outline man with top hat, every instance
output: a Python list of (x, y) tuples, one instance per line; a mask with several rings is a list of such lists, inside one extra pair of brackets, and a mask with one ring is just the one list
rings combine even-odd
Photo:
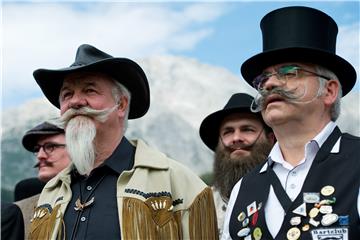
[(38, 177), (25, 179), (16, 184), (14, 194), (15, 192), (15, 202), (21, 209), (25, 225), (25, 239), (28, 239), (30, 220), (33, 216), (36, 205), (43, 187), (50, 179), (54, 177), (62, 170), (70, 164), (70, 160), (66, 150), (65, 137), (65, 133), (63, 129), (56, 126), (46, 121), (27, 131), (23, 137), (22, 142), (25, 149), (35, 154), (37, 159), (37, 162), (34, 167), (38, 169)]
[(214, 112), (207, 116), (201, 123), (199, 132), (202, 140), (211, 150), (215, 152), (214, 158), (213, 171), (214, 176), (213, 191), (218, 221), (219, 233), (221, 235), (225, 212), (232, 188), (238, 181), (243, 176), (259, 164), (264, 162), (274, 143), (274, 136), (271, 129), (263, 121), (260, 113), (254, 113), (250, 111), (250, 107), (253, 100), (253, 97), (245, 93), (237, 93), (232, 95), (222, 110)]
[(34, 77), (45, 95), (51, 103), (60, 109), (61, 117), (53, 123), (65, 128), (66, 136), (66, 145), (72, 164), (47, 183), (41, 194), (31, 223), (30, 238), (39, 239), (52, 239), (65, 237), (67, 239), (208, 239), (217, 238), (216, 216), (211, 189), (186, 167), (146, 145), (142, 140), (130, 141), (124, 136), (127, 125), (127, 119), (135, 119), (143, 116), (149, 108), (150, 96), (148, 82), (144, 72), (138, 64), (128, 58), (116, 58), (90, 45), (84, 44), (79, 47), (74, 62), (70, 67), (57, 70), (38, 69), (34, 73)]
[(244, 79), (258, 91), (258, 95), (253, 102), (252, 110), (261, 113), (266, 124), (273, 129), (277, 142), (272, 149), (266, 162), (241, 179), (232, 190), (225, 221), (223, 239), (360, 239), (360, 201), (359, 196), (360, 180), (359, 176), (360, 168), (360, 138), (340, 131), (335, 122), (339, 115), (341, 97), (349, 93), (356, 81), (356, 73), (352, 65), (335, 53), (336, 39), (338, 30), (337, 25), (331, 17), (316, 9), (305, 7), (286, 7), (269, 12), (260, 23), (263, 36), (263, 52), (252, 57), (242, 64), (241, 71)]

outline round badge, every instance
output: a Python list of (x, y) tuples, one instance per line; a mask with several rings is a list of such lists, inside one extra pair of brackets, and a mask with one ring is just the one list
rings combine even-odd
[(245, 218), (246, 216), (244, 212), (242, 212), (238, 215), (238, 219), (237, 217), (238, 221), (242, 222)]
[(301, 222), (301, 217), (297, 216), (296, 217), (292, 217), (290, 220), (290, 223), (292, 226), (296, 226), (300, 224)]
[(294, 228), (290, 228), (287, 233), (287, 239), (290, 240), (295, 240), (299, 239), (301, 234), (300, 229), (296, 228), (298, 227), (292, 227)]
[(302, 227), (302, 231), (308, 231), (310, 229), (310, 225), (308, 224), (306, 224)]
[(314, 218), (318, 215), (319, 211), (319, 209), (317, 208), (312, 208), (309, 213), (310, 218)]
[(327, 185), (328, 186), (324, 186), (321, 190), (321, 194), (324, 196), (329, 196), (334, 193), (335, 189), (333, 186)]
[(329, 226), (336, 222), (337, 222), (338, 218), (338, 215), (333, 213), (329, 214), (327, 214), (322, 217), (321, 224), (324, 226)]
[(249, 222), (249, 218), (245, 218), (243, 222), (242, 223), (243, 228), (244, 227), (248, 226)]
[(253, 236), (255, 240), (260, 240), (262, 236), (262, 232), (260, 228), (258, 227), (256, 227), (253, 232)]
[(326, 214), (332, 213), (333, 209), (332, 210), (332, 206), (326, 205), (322, 205), (324, 206), (321, 206), (319, 210), (321, 212), (319, 213)]
[(251, 230), (249, 229), (251, 228), (244, 228), (242, 229), (237, 233), (238, 237), (244, 237), (248, 236)]

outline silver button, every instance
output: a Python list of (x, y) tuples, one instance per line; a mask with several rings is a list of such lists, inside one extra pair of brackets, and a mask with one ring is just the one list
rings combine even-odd
[(79, 219), (83, 222), (86, 221), (86, 217), (81, 217), (81, 219)]
[(91, 186), (87, 186), (86, 188), (89, 192), (90, 190), (91, 192), (92, 188)]

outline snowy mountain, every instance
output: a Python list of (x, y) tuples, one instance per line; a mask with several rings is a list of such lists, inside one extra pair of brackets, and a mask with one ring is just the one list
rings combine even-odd
[[(254, 91), (241, 79), (240, 75), (234, 75), (226, 69), (201, 63), (196, 60), (177, 56), (158, 56), (139, 61), (149, 80), (151, 96), (151, 105), (148, 113), (140, 119), (129, 121), (129, 126), (126, 135), (129, 139), (142, 138), (149, 144), (189, 167), (199, 174), (211, 171), (212, 165), (212, 153), (202, 142), (199, 136), (198, 131), (201, 121), (209, 114), (222, 108), (233, 93), (238, 92), (245, 92), (255, 95)], [(12, 189), (16, 182), (24, 178), (36, 175), (36, 171), (32, 167), (35, 162), (35, 157), (23, 148), (21, 142), (22, 137), (26, 131), (43, 121), (58, 115), (59, 111), (44, 98), (32, 100), (16, 108), (4, 111), (2, 117), (2, 163), (1, 172), (2, 188)], [(342, 129), (356, 135), (360, 135), (359, 112), (359, 93), (351, 94), (344, 98), (343, 109), (339, 124)]]

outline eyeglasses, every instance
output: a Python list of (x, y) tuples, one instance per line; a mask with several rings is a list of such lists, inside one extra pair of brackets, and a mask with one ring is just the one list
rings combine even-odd
[(272, 76), (276, 76), (278, 80), (284, 81), (285, 82), (289, 80), (290, 79), (295, 79), (300, 78), (302, 77), (301, 72), (306, 72), (325, 79), (328, 80), (332, 79), (328, 77), (317, 73), (312, 71), (310, 71), (295, 65), (284, 65), (286, 66), (282, 66), (275, 71), (277, 72), (273, 73), (265, 72), (257, 76), (253, 81), (253, 87), (257, 90), (262, 90), (266, 81)]
[(43, 151), (48, 155), (52, 153), (56, 148), (64, 147), (67, 145), (65, 144), (61, 144), (49, 142), (46, 143), (42, 145), (36, 145), (33, 150), (34, 155), (37, 156), (41, 148), (43, 148)]

